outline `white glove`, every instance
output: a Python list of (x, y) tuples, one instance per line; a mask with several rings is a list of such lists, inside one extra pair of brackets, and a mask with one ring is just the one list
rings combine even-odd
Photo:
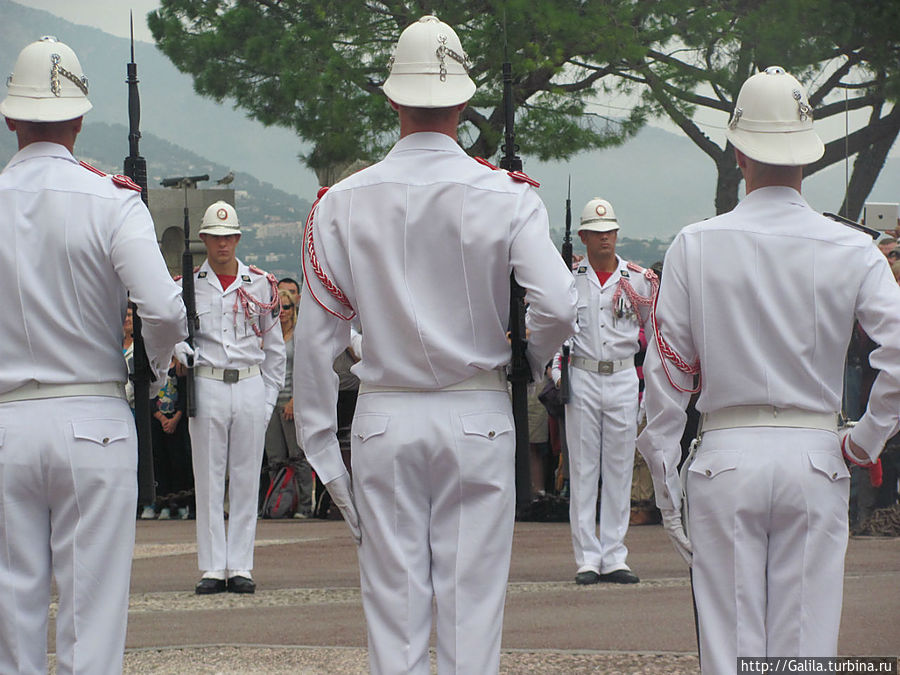
[(265, 416), (266, 424), (268, 424), (272, 417), (275, 408), (275, 404), (270, 403), (266, 402), (265, 407)]
[(672, 543), (674, 548), (689, 566), (692, 564), (692, 547), (682, 522), (680, 511), (667, 509), (662, 511), (663, 526)]
[(349, 474), (345, 472), (337, 478), (325, 484), (333, 502), (337, 505), (341, 512), (345, 521), (350, 529), (352, 537), (358, 546), (361, 541), (361, 534), (358, 516), (353, 500), (351, 482)]
[(174, 350), (174, 355), (177, 361), (183, 365), (188, 367), (192, 367), (195, 359), (199, 354), (199, 349), (192, 348), (188, 343), (183, 341), (176, 344)]
[(838, 430), (840, 445), (842, 453), (849, 461), (857, 465), (866, 467), (872, 464), (871, 460), (864, 452), (862, 457), (858, 456), (851, 445), (852, 440), (849, 436), (856, 423), (852, 422)]
[(640, 428), (641, 424), (644, 420), (646, 416), (646, 412), (645, 401), (643, 397), (642, 397), (639, 404), (637, 412), (636, 423), (636, 427)]

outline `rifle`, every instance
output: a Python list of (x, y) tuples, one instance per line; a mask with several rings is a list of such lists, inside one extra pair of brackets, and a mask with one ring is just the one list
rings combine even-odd
[[(187, 192), (188, 187), (196, 186), (196, 182), (210, 180), (207, 174), (197, 176), (185, 176), (163, 179), (161, 183), (162, 187), (181, 187), (184, 193), (183, 223), (184, 233), (184, 248), (182, 258), (182, 296), (186, 311), (188, 336), (187, 342), (193, 349), (195, 341), (195, 331), (199, 329), (199, 321), (196, 310), (196, 304), (193, 269), (193, 254), (190, 248), (190, 228)], [(187, 416), (192, 417), (196, 416), (196, 399), (195, 382), (193, 368), (193, 357), (188, 357), (185, 397)]]
[[(573, 253), (571, 231), (571, 221), (572, 217), (571, 208), (571, 177), (569, 177), (565, 213), (565, 230), (563, 242), (561, 249), (561, 254), (567, 269), (571, 271), (573, 258)], [(559, 392), (559, 399), (562, 404), (567, 404), (570, 400), (569, 360), (570, 352), (570, 345), (566, 342), (562, 348), (560, 389)]]
[[(525, 291), (517, 282), (513, 272), (510, 276), (510, 298), (509, 327), (511, 346), (511, 358), (508, 375), (512, 390), (512, 409), (515, 426), (516, 448), (515, 454), (516, 494), (517, 507), (527, 506), (531, 501), (530, 452), (528, 426), (528, 414), (527, 385), (531, 380), (531, 372), (526, 355), (527, 345), (525, 323)], [(503, 154), (500, 160), (500, 167), (508, 171), (521, 171), (523, 167), (521, 158), (517, 157), (514, 131), (515, 111), (512, 95), (512, 76), (511, 63), (506, 61), (502, 64), (503, 84), (503, 99), (505, 126), (505, 141), (502, 148)]]
[[(132, 379), (134, 390), (134, 408), (138, 448), (138, 503), (146, 505), (154, 502), (156, 496), (153, 457), (149, 387), (155, 376), (150, 366), (142, 335), (142, 323), (135, 303), (129, 303), (132, 310), (133, 320), (133, 355), (134, 365)], [(140, 100), (138, 89), (137, 68), (134, 58), (133, 19), (130, 18), (131, 30), (131, 60), (127, 65), (129, 129), (129, 153), (124, 162), (124, 174), (141, 187), (141, 198), (146, 206), (148, 203), (146, 160), (139, 153)]]

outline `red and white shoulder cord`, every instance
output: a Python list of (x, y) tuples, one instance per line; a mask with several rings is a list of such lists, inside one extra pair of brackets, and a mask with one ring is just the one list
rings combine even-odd
[[(657, 320), (657, 311), (658, 293), (654, 299), (651, 314), (651, 320), (656, 343), (661, 357), (661, 363), (667, 379), (671, 386), (678, 391), (691, 394), (698, 393), (702, 386), (702, 377), (699, 359), (693, 364), (688, 364), (665, 340), (659, 328)], [(673, 380), (666, 364), (667, 359), (679, 370), (687, 375), (699, 375), (696, 387), (692, 388), (682, 387)]]
[[(343, 292), (327, 275), (319, 264), (315, 250), (313, 234), (313, 220), (319, 202), (327, 191), (329, 187), (321, 187), (317, 194), (317, 199), (313, 204), (305, 225), (303, 242), (306, 255), (302, 255), (303, 273), (307, 288), (314, 300), (327, 312), (343, 320), (350, 320), (356, 316), (356, 312)], [(310, 277), (307, 271), (307, 259), (312, 272), (322, 285), (341, 305), (349, 310), (349, 314), (345, 315), (329, 308), (317, 297), (310, 281)]]
[(278, 293), (277, 281), (274, 275), (270, 273), (266, 273), (251, 265), (250, 270), (257, 274), (266, 274), (266, 279), (269, 284), (271, 301), (267, 302), (260, 300), (249, 294), (242, 286), (237, 289), (233, 310), (235, 326), (237, 325), (238, 306), (240, 305), (246, 321), (250, 322), (256, 335), (261, 337), (274, 328), (275, 321), (271, 322), (267, 329), (261, 330), (253, 320), (254, 315), (261, 316), (274, 310), (276, 306), (280, 306), (280, 299)]

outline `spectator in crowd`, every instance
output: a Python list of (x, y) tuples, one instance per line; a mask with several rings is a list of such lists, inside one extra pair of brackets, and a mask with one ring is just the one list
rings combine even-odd
[(0, 323), (0, 554), (0, 673), (47, 673), (48, 613), (53, 585), (59, 600), (55, 618), (55, 664), (57, 673), (121, 674), (126, 631), (137, 496), (137, 447), (135, 423), (123, 391), (128, 372), (122, 357), (122, 331), (129, 294), (143, 319), (143, 337), (150, 366), (161, 380), (175, 345), (185, 335), (185, 310), (159, 250), (150, 213), (139, 197), (140, 188), (127, 178), (107, 175), (75, 159), (72, 151), (89, 109), (88, 81), (73, 50), (49, 35), (23, 48), (7, 81), (8, 94), (0, 105), (8, 129), (16, 134), (18, 150), (0, 174), (0, 303), (3, 319)]
[(898, 240), (893, 237), (887, 236), (882, 236), (877, 242), (877, 246), (886, 257), (890, 257), (890, 253), (896, 249), (898, 245)]
[[(570, 501), (570, 525), (577, 569), (575, 583), (585, 585), (601, 582), (626, 584), (639, 583), (639, 578), (626, 563), (627, 551), (624, 541), (630, 518), (630, 501), (639, 400), (635, 356), (639, 349), (639, 334), (648, 317), (658, 284), (656, 274), (620, 258), (615, 252), (619, 225), (611, 203), (597, 197), (585, 204), (577, 233), (587, 249), (587, 263), (577, 266), (575, 282), (578, 293), (578, 330), (573, 338), (570, 361), (571, 395), (565, 410), (566, 441), (569, 454)], [(560, 357), (558, 353), (553, 372), (554, 381), (559, 384), (561, 376)], [(598, 484), (600, 480), (599, 533), (597, 522)]]
[[(821, 157), (825, 147), (813, 128), (813, 110), (802, 85), (780, 67), (770, 67), (743, 83), (726, 134), (746, 184), (746, 196), (732, 211), (681, 229), (666, 254), (663, 280), (653, 318), (654, 335), (644, 364), (647, 425), (637, 442), (650, 467), (664, 526), (678, 552), (690, 566), (698, 623), (701, 669), (704, 674), (734, 673), (738, 657), (833, 657), (837, 652), (846, 546), (849, 475), (841, 451), (849, 461), (871, 466), (900, 419), (900, 291), (868, 235), (814, 212), (800, 194), (804, 167)], [(844, 355), (855, 319), (880, 346), (869, 357), (882, 370), (872, 388), (868, 409), (856, 426), (838, 433)], [(698, 409), (703, 415), (700, 440), (683, 486), (677, 470), (687, 401), (699, 389)], [(687, 515), (689, 538), (683, 524), (682, 507)]]
[(299, 304), (300, 294), (300, 288), (298, 282), (292, 278), (285, 277), (278, 281), (278, 291), (284, 290), (290, 294), (292, 303), (295, 307), (294, 313), (296, 314), (296, 308)]
[[(193, 273), (199, 327), (193, 348), (182, 342), (176, 348), (177, 359), (186, 366), (193, 360), (197, 413), (189, 421), (195, 482), (198, 562), (202, 577), (194, 589), (197, 594), (234, 593), (254, 593), (256, 586), (251, 574), (257, 520), (260, 473), (266, 428), (284, 383), (285, 349), (279, 322), (279, 299), (274, 276), (242, 263), (235, 255), (240, 237), (240, 226), (234, 206), (220, 200), (207, 207), (198, 233), (207, 251), (207, 260)], [(226, 534), (224, 507), (226, 473), (228, 477), (229, 515)]]
[[(509, 275), (511, 269), (528, 295), (529, 365), (538, 377), (556, 348), (575, 328), (572, 278), (550, 240), (546, 209), (523, 175), (494, 171), (467, 156), (456, 141), (460, 114), (475, 90), (464, 51), (453, 28), (428, 15), (403, 30), (383, 89), (400, 120), (400, 138), (386, 159), (332, 186), (315, 206), (304, 259), (306, 274), (296, 336), (294, 383), (304, 450), (343, 514), (358, 548), (371, 673), (429, 674), (429, 644), (435, 606), (438, 673), (497, 673), (515, 511), (513, 419), (503, 366), (508, 363)], [(336, 432), (337, 377), (333, 360), (351, 344), (350, 320), (357, 311), (362, 329), (361, 361), (352, 368), (361, 381), (352, 434), (352, 482), (342, 460)]]
[(293, 336), (296, 320), (295, 296), (285, 287), (277, 291), (280, 299), (280, 323), (285, 346), (285, 383), (278, 395), (275, 408), (266, 430), (265, 447), (270, 480), (274, 478), (278, 466), (288, 461), (295, 464), (299, 488), (298, 510), (293, 516), (306, 519), (311, 513), (312, 507), (312, 478), (311, 469), (297, 441), (294, 419), (294, 403), (292, 381), (294, 351)]
[(186, 378), (184, 374), (180, 374), (177, 362), (174, 358), (166, 375), (165, 383), (153, 403), (151, 425), (155, 478), (157, 486), (158, 519), (164, 520), (174, 517), (185, 519), (191, 516), (193, 499), (183, 494), (193, 489), (193, 480), (185, 396)]

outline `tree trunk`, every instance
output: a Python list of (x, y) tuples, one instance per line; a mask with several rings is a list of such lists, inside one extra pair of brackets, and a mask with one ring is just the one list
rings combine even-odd
[(738, 204), (738, 194), (739, 186), (743, 177), (741, 172), (735, 161), (732, 147), (729, 142), (723, 152), (716, 158), (717, 172), (717, 180), (715, 201), (716, 215), (721, 214), (732, 210)]
[(876, 141), (859, 152), (855, 161), (847, 190), (841, 207), (840, 214), (853, 220), (859, 220), (866, 200), (879, 176), (891, 148), (900, 132), (900, 115), (897, 115), (892, 126), (892, 133), (885, 134)]

